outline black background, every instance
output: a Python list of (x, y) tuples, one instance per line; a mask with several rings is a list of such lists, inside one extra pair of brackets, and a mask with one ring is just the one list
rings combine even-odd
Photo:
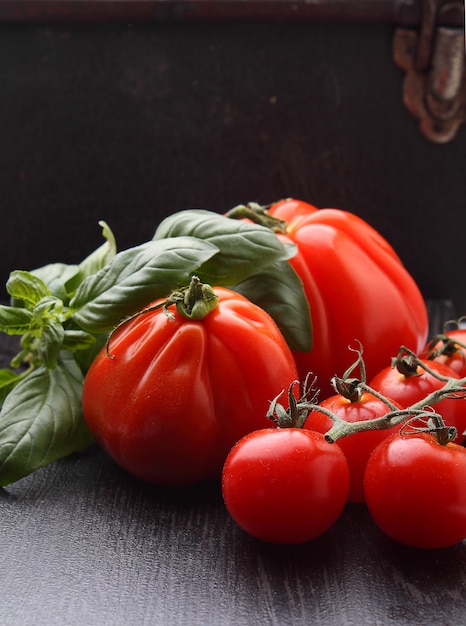
[(0, 179), (2, 226), (0, 230), (0, 279), (3, 286), (12, 269), (30, 269), (52, 261), (77, 262), (102, 241), (98, 220), (105, 219), (115, 231), (120, 249), (149, 240), (162, 216), (191, 206), (220, 211), (250, 200), (266, 203), (292, 195), (323, 207), (338, 207), (357, 213), (378, 229), (389, 240), (419, 284), (426, 298), (453, 299), (459, 313), (466, 313), (465, 267), (466, 127), (447, 145), (435, 145), (423, 137), (401, 100), (403, 74), (392, 59), (393, 24), (246, 20), (232, 22), (155, 20), (143, 22), (5, 22), (0, 24)]

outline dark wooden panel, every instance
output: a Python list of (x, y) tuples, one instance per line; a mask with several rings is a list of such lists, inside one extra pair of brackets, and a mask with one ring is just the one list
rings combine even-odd
[(157, 21), (148, 23), (90, 24), (0, 24), (0, 136), (0, 186), (2, 193), (2, 228), (0, 232), (0, 282), (3, 286), (11, 269), (30, 269), (51, 261), (77, 262), (101, 241), (97, 220), (106, 219), (114, 229), (122, 248), (150, 238), (160, 218), (176, 210), (196, 206), (221, 211), (251, 199), (265, 203), (286, 196), (300, 197), (321, 206), (338, 206), (362, 215), (388, 238), (420, 285), (426, 298), (453, 298), (462, 314), (466, 312), (464, 277), (466, 249), (458, 235), (465, 227), (466, 178), (464, 169), (466, 131), (463, 127), (451, 143), (439, 146), (426, 141), (401, 102), (402, 73), (391, 60), (393, 29), (389, 24), (320, 24), (304, 22), (222, 23)]
[(25, 21), (60, 21), (64, 20), (79, 21), (112, 20), (228, 20), (248, 19), (287, 20), (334, 20), (402, 22), (408, 24), (419, 24), (421, 2), (417, 0), (412, 1), (390, 0), (315, 0), (311, 2), (304, 0), (0, 0), (0, 20)]

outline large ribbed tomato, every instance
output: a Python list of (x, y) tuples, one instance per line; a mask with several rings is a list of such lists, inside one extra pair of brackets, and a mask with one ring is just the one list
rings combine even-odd
[[(224, 461), (231, 448), (241, 437), (254, 430), (271, 426), (267, 416), (270, 400), (296, 380), (297, 373), (292, 354), (272, 319), (265, 311), (233, 291), (223, 288), (214, 288), (216, 304), (211, 312), (201, 314), (199, 319), (188, 319), (172, 306), (168, 308), (170, 318), (159, 308), (142, 313), (116, 330), (109, 344), (110, 356), (104, 348), (93, 362), (85, 379), (83, 393), (83, 412), (91, 433), (116, 462), (138, 478), (161, 485), (185, 485), (205, 479), (219, 479)], [(190, 307), (193, 315), (197, 305)]]
[(301, 379), (311, 370), (318, 376), (323, 398), (333, 393), (329, 380), (335, 375), (342, 376), (355, 356), (346, 348), (357, 340), (363, 345), (367, 376), (371, 377), (390, 363), (390, 359), (397, 354), (402, 344), (418, 352), (425, 345), (428, 329), (428, 319), (425, 303), (418, 287), (391, 246), (378, 232), (355, 214), (335, 209), (319, 209), (303, 201), (288, 199), (272, 205), (268, 210), (269, 214), (285, 222), (286, 232), (278, 237), (296, 243), (298, 252), (290, 261), (302, 280), (311, 311), (313, 326), (313, 347), (311, 352), (294, 352)]

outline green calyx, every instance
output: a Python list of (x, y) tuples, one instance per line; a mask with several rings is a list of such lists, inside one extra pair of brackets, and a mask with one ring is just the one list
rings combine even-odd
[(454, 427), (446, 425), (441, 415), (426, 410), (424, 415), (419, 416), (415, 416), (407, 420), (401, 427), (400, 432), (404, 435), (415, 435), (420, 433), (424, 433), (432, 435), (440, 445), (446, 445), (456, 439), (457, 433), (457, 429)]
[(277, 218), (269, 214), (267, 210), (270, 207), (260, 205), (254, 202), (250, 202), (245, 205), (238, 205), (227, 212), (226, 216), (233, 219), (249, 219), (254, 223), (264, 226), (277, 233), (285, 233), (287, 228), (287, 223), (283, 220)]
[(172, 293), (167, 300), (164, 306), (165, 313), (170, 317), (172, 316), (168, 311), (168, 306), (175, 304), (178, 313), (186, 319), (195, 320), (202, 320), (217, 307), (218, 297), (209, 284), (202, 283), (197, 276), (193, 276), (188, 286)]
[(188, 286), (172, 292), (167, 299), (163, 301), (145, 308), (126, 318), (115, 327), (109, 336), (106, 345), (106, 352), (108, 357), (114, 359), (114, 355), (110, 351), (110, 345), (112, 338), (116, 331), (133, 319), (162, 308), (164, 313), (170, 320), (174, 320), (174, 315), (170, 312), (169, 307), (175, 305), (178, 313), (183, 317), (190, 320), (202, 320), (217, 307), (218, 297), (214, 292), (210, 285), (201, 283), (200, 279), (193, 275)]
[(299, 381), (295, 381), (289, 386), (288, 393), (288, 406), (287, 410), (281, 403), (277, 402), (284, 392), (282, 391), (271, 403), (266, 416), (279, 428), (302, 428), (308, 416), (310, 411), (316, 404), (318, 399), (319, 391), (315, 386), (317, 379), (309, 372), (304, 382), (301, 396), (297, 400), (294, 394), (294, 387), (299, 384)]

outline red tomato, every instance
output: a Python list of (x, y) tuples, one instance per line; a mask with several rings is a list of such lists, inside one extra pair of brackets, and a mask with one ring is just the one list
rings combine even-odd
[(340, 515), (346, 503), (349, 481), (349, 469), (344, 455), (338, 446), (327, 443), (321, 434), (299, 428), (270, 428), (253, 432), (241, 439), (232, 449), (226, 460), (222, 476), (222, 492), (227, 509), (238, 525), (256, 538), (273, 543), (295, 544), (312, 540), (330, 528)]
[[(371, 453), (379, 443), (392, 433), (399, 431), (400, 425), (388, 429), (374, 430), (368, 430), (343, 437), (337, 440), (336, 445), (340, 446), (344, 453), (347, 460), (350, 472), (350, 484), (348, 496), (348, 501), (355, 503), (365, 502), (363, 482), (366, 465)], [(365, 421), (381, 417), (390, 411), (387, 405), (381, 400), (369, 393), (363, 393), (360, 399), (356, 401), (352, 401), (339, 394), (330, 397), (320, 403), (321, 406), (347, 422)], [(329, 431), (333, 424), (332, 419), (323, 413), (315, 410), (310, 413), (303, 427), (325, 434)]]
[(447, 547), (463, 540), (466, 536), (466, 449), (452, 442), (441, 446), (431, 434), (424, 434), (394, 435), (388, 438), (377, 447), (368, 461), (365, 477), (365, 492), (368, 509), (376, 524), (389, 536), (399, 542), (413, 547), (433, 549)]
[(456, 329), (446, 332), (427, 344), (423, 352), (425, 358), (443, 363), (449, 367), (461, 377), (466, 377), (466, 329)]
[(354, 356), (345, 348), (358, 340), (362, 343), (368, 379), (373, 376), (388, 363), (402, 344), (417, 352), (422, 349), (426, 341), (428, 329), (428, 318), (424, 300), (415, 282), (387, 241), (362, 219), (351, 213), (335, 209), (319, 209), (303, 201), (288, 199), (272, 205), (268, 213), (286, 222), (286, 235), (278, 235), (282, 240), (295, 243), (299, 253), (289, 261), (302, 280), (310, 306), (313, 325), (313, 347), (311, 352), (294, 352), (301, 380), (310, 370), (318, 376), (322, 399), (333, 394), (329, 380), (335, 375), (342, 376), (351, 363)]
[[(395, 367), (387, 367), (381, 371), (370, 381), (369, 387), (400, 404), (402, 408), (406, 408), (423, 399), (430, 393), (443, 387), (445, 382), (440, 380), (420, 367), (416, 369), (417, 375), (406, 375), (402, 373)], [(465, 439), (463, 433), (466, 428), (466, 400), (446, 398), (432, 406), (441, 415), (448, 426), (454, 426), (458, 432), (455, 442), (459, 443)], [(421, 359), (420, 361), (439, 374), (443, 376), (459, 379), (458, 375), (445, 365), (437, 362)]]
[(162, 485), (185, 485), (205, 479), (219, 479), (224, 461), (233, 444), (248, 432), (271, 425), (266, 416), (270, 401), (280, 389), (287, 388), (297, 377), (296, 368), (290, 351), (276, 325), (266, 312), (243, 297), (225, 288), (215, 288), (218, 304), (203, 320), (187, 320), (173, 308), (173, 319), (169, 319), (160, 308), (140, 315), (119, 328), (111, 339), (110, 350), (114, 358), (109, 358), (104, 349), (97, 357), (86, 375), (83, 392), (83, 412), (90, 430), (99, 444), (122, 466), (138, 478)]

